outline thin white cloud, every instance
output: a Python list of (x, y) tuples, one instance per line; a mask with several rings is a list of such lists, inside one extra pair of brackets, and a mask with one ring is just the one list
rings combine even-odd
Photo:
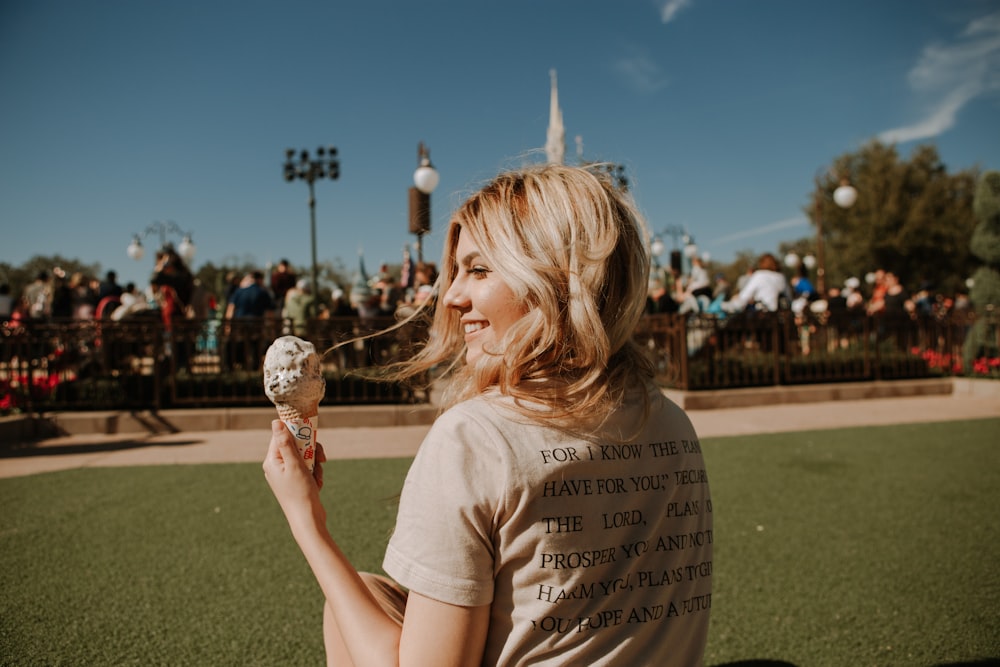
[(883, 131), (877, 137), (885, 143), (900, 143), (938, 136), (955, 125), (958, 114), (971, 101), (1000, 90), (1000, 11), (971, 22), (954, 42), (943, 44), (933, 44), (926, 47), (917, 63), (909, 73), (908, 80), (912, 89), (929, 100), (924, 118), (915, 123)]
[(634, 52), (634, 54), (620, 58), (614, 63), (614, 69), (621, 75), (627, 86), (640, 93), (648, 94), (657, 92), (667, 85), (667, 79), (658, 64), (644, 54)]
[[(633, 50), (632, 54), (620, 58), (613, 63), (613, 68), (621, 77), (627, 87), (641, 94), (650, 94), (655, 93), (667, 86), (668, 80), (659, 65), (646, 54)], [(692, 0), (661, 0), (660, 13), (662, 23), (667, 24), (674, 20), (678, 13), (691, 5)]]
[(809, 220), (803, 216), (796, 217), (771, 223), (724, 236), (711, 241), (708, 245), (719, 245), (784, 230), (805, 226), (809, 224)]
[(670, 23), (682, 9), (684, 9), (691, 5), (691, 0), (666, 0), (661, 8), (661, 20), (663, 24)]

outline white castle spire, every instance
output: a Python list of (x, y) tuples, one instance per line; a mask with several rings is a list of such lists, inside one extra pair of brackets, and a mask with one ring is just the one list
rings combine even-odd
[(550, 70), (551, 86), (550, 117), (545, 148), (548, 164), (563, 164), (565, 152), (565, 132), (563, 124), (562, 115), (558, 100), (556, 69)]

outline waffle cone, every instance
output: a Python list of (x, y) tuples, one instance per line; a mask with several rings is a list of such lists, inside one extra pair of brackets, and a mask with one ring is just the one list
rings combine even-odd
[(318, 403), (312, 405), (307, 407), (284, 404), (278, 403), (276, 406), (279, 418), (284, 421), (293, 420), (300, 420), (318, 416)]

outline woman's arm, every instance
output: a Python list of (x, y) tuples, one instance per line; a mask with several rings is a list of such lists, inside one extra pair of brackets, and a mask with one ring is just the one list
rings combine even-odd
[(326, 513), (319, 499), (318, 486), (299, 455), (293, 439), (282, 422), (276, 419), (272, 424), (272, 437), (264, 465), (265, 475), (288, 521), (293, 535), (311, 568), (326, 598), (329, 609), (356, 667), (368, 665), (462, 665), (479, 664), (484, 646), (488, 621), (488, 606), (471, 608), (454, 606), (425, 598), (414, 593), (410, 594), (402, 630), (382, 609), (356, 571), (331, 537), (326, 527)]
[(402, 633), (400, 656), (406, 656), (405, 662), (401, 659), (400, 664), (414, 665), (471, 666), (481, 664), (488, 629), (490, 605), (467, 607), (452, 605), (427, 598), (411, 591), (408, 598)]
[(757, 272), (754, 272), (734, 297), (728, 301), (726, 309), (731, 312), (741, 312), (751, 303), (756, 299), (759, 285), (759, 276)]

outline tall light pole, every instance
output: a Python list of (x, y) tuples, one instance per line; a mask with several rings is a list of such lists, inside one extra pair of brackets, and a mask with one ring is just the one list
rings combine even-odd
[(286, 160), (284, 164), (284, 179), (289, 182), (299, 179), (307, 182), (309, 189), (310, 226), (311, 246), (311, 278), (313, 299), (312, 304), (312, 316), (316, 316), (316, 305), (319, 299), (317, 257), (314, 182), (319, 179), (328, 178), (332, 180), (338, 180), (340, 173), (336, 147), (331, 146), (327, 148), (320, 146), (316, 151), (316, 158), (311, 158), (308, 150), (302, 150), (296, 159), (296, 149), (286, 149)]
[[(826, 282), (825, 243), (824, 237), (822, 208), (824, 200), (825, 189), (817, 176), (815, 180), (816, 185), (814, 207), (814, 220), (817, 230), (817, 253), (816, 257), (817, 275), (817, 289), (822, 299), (827, 297)], [(839, 186), (833, 191), (833, 200), (840, 208), (847, 209), (855, 204), (857, 197), (857, 190), (851, 186), (846, 178), (841, 178)]]
[(154, 221), (140, 234), (134, 234), (131, 242), (126, 250), (128, 256), (135, 261), (141, 260), (146, 252), (140, 240), (152, 234), (160, 234), (160, 251), (168, 248), (167, 234), (172, 233), (182, 236), (182, 240), (177, 248), (177, 252), (186, 262), (190, 262), (197, 251), (192, 239), (193, 232), (186, 232), (173, 221)]
[(409, 231), (417, 236), (417, 248), (418, 262), (423, 263), (423, 249), (422, 236), (430, 231), (431, 224), (430, 205), (430, 195), (438, 184), (440, 176), (431, 163), (428, 149), (422, 141), (418, 146), (418, 166), (413, 175), (414, 187), (409, 187)]

